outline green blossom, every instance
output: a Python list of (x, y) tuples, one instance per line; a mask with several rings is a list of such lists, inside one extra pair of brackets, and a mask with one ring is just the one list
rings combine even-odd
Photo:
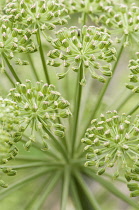
[(65, 127), (59, 122), (58, 118), (65, 118), (70, 117), (71, 113), (68, 107), (69, 107), (69, 102), (62, 97), (60, 93), (56, 91), (54, 86), (52, 85), (45, 84), (41, 81), (42, 82), (37, 82), (35, 86), (33, 86), (30, 80), (26, 80), (26, 84), (22, 84), (16, 83), (16, 88), (11, 89), (9, 95), (9, 96), (12, 100), (16, 102), (19, 109), (20, 115), (20, 119), (19, 121), (21, 125), (21, 129), (23, 133), (27, 128), (31, 134), (30, 139), (24, 147), (28, 150), (31, 145), (34, 140), (35, 142), (35, 132), (38, 131), (41, 133), (43, 145), (43, 147), (45, 143), (45, 139), (49, 138), (49, 134), (45, 136), (46, 132), (44, 132), (43, 127), (45, 124), (45, 128), (56, 135), (63, 138)]
[(9, 20), (14, 24), (18, 24), (24, 28), (35, 29), (44, 29), (46, 28), (50, 30), (55, 28), (55, 25), (62, 25), (66, 23), (67, 23), (68, 15), (67, 16), (68, 11), (65, 8), (63, 4), (56, 0), (52, 1), (48, 0), (49, 1), (43, 0), (37, 0), (39, 1), (31, 0), (12, 0), (5, 6), (4, 11), (4, 12)]
[[(2, 164), (6, 164), (9, 161), (15, 158), (15, 157), (18, 153), (18, 150), (15, 144), (15, 142), (14, 135), (18, 126), (19, 121), (18, 120), (18, 111), (15, 103), (10, 100), (6, 99), (0, 98), (0, 171), (4, 172), (1, 166)], [(0, 186), (5, 188), (9, 186), (2, 180), (0, 180)], [(7, 173), (8, 176), (11, 176), (16, 174), (16, 171), (13, 175), (13, 171), (11, 168)]]
[(104, 11), (104, 8), (107, 6), (111, 5), (114, 2), (111, 0), (81, 0), (83, 1), (77, 0), (68, 0), (70, 1), (65, 0), (61, 0), (61, 2), (65, 5), (69, 12), (70, 13), (72, 14), (73, 13), (79, 12), (83, 14), (85, 14), (91, 17), (93, 16), (93, 17)]
[(129, 68), (130, 72), (129, 79), (130, 82), (127, 84), (126, 85), (127, 88), (131, 90), (135, 93), (139, 93), (139, 52), (137, 52), (136, 55), (137, 55), (137, 59), (133, 59), (129, 61)]
[[(24, 30), (12, 27), (9, 24), (9, 20), (2, 17), (1, 15), (0, 20), (0, 54), (1, 60), (0, 67), (3, 72), (5, 68), (5, 66), (3, 56), (5, 56), (9, 59), (15, 58), (14, 57), (16, 52), (17, 53), (28, 53), (36, 51), (36, 48), (30, 37), (31, 37), (32, 33), (32, 32), (28, 30)], [(16, 58), (15, 60), (17, 60)]]
[(134, 3), (130, 5), (122, 4), (115, 3), (113, 6), (109, 6), (105, 8), (105, 14), (103, 14), (99, 17), (99, 21), (109, 28), (110, 29), (111, 29), (113, 34), (117, 35), (119, 34), (121, 40), (124, 37), (122, 36), (126, 36), (125, 43), (125, 45), (129, 44), (130, 41), (133, 41), (134, 43), (138, 42), (139, 28), (139, 7), (134, 4)]
[(86, 130), (85, 137), (81, 140), (85, 145), (86, 143), (85, 150), (87, 153), (87, 160), (85, 164), (87, 166), (96, 166), (97, 172), (100, 175), (104, 173), (106, 169), (114, 167), (114, 177), (116, 178), (120, 175), (125, 175), (126, 178), (130, 177), (129, 181), (134, 179), (133, 173), (139, 177), (137, 174), (137, 169), (134, 168), (139, 168), (137, 165), (139, 160), (139, 116), (136, 116), (136, 120), (132, 120), (130, 116), (125, 114), (118, 115), (117, 111), (108, 111), (105, 117), (102, 113), (99, 119), (93, 119), (91, 123), (91, 127)]
[(87, 27), (88, 26), (83, 26), (82, 30), (78, 29), (77, 27), (63, 28), (57, 32), (56, 33), (56, 39), (52, 39), (51, 42), (55, 49), (48, 52), (48, 56), (52, 59), (47, 61), (47, 64), (53, 66), (57, 67), (61, 65), (62, 64), (69, 69), (68, 70), (67, 72), (63, 74), (58, 74), (59, 78), (60, 79), (64, 77), (69, 70), (70, 69), (76, 72), (78, 72), (82, 63), (84, 70), (83, 80), (85, 80), (85, 75), (88, 69), (90, 72), (92, 77), (102, 82), (106, 82), (104, 76), (110, 76), (112, 75), (110, 63), (117, 58), (114, 56), (116, 55), (116, 51), (114, 47), (113, 46), (112, 41), (109, 34), (104, 30), (102, 28), (98, 28), (93, 26)]

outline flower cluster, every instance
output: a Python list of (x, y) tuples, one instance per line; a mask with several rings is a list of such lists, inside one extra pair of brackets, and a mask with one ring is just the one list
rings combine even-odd
[(81, 0), (83, 1), (75, 0), (68, 0), (70, 1), (65, 0), (61, 0), (63, 4), (65, 4), (67, 9), (68, 9), (70, 13), (80, 12), (85, 13), (88, 15), (92, 15), (92, 14), (94, 15), (99, 13), (103, 11), (104, 11), (104, 7), (107, 6), (111, 5), (113, 2), (113, 0)]
[(4, 12), (9, 20), (14, 24), (18, 24), (24, 28), (35, 29), (46, 29), (46, 28), (50, 30), (55, 28), (55, 25), (62, 25), (66, 23), (67, 23), (68, 15), (67, 16), (68, 10), (65, 9), (64, 5), (57, 0), (51, 1), (52, 0), (45, 1), (47, 0), (37, 0), (39, 1), (31, 0), (12, 0), (5, 6), (4, 11)]
[(131, 120), (131, 116), (123, 114), (122, 115), (118, 115), (117, 111), (108, 111), (106, 116), (101, 113), (100, 119), (93, 119), (91, 123), (93, 125), (89, 128), (88, 128), (85, 134), (85, 138), (82, 139), (82, 142), (86, 144), (85, 149), (87, 152), (87, 162), (84, 164), (87, 166), (96, 166), (98, 175), (105, 173), (106, 168), (115, 166), (114, 177), (116, 178), (120, 175), (124, 175), (128, 181), (133, 180), (137, 177), (139, 178), (138, 174), (139, 168), (137, 165), (139, 160), (139, 137), (138, 139), (139, 133), (139, 117), (138, 115), (134, 121)]
[(129, 63), (130, 74), (129, 77), (130, 83), (126, 84), (126, 87), (131, 90), (135, 93), (139, 93), (139, 52), (137, 52), (136, 55), (137, 55), (137, 59), (133, 60), (135, 59), (130, 60)]
[[(77, 27), (63, 28), (57, 32), (56, 33), (56, 39), (52, 39), (51, 42), (55, 49), (48, 52), (48, 57), (52, 58), (50, 59), (52, 60), (47, 60), (47, 64), (55, 67), (60, 66), (63, 62), (64, 66), (65, 67), (69, 68), (67, 72), (63, 74), (58, 74), (59, 78), (60, 79), (64, 77), (69, 70), (70, 69), (71, 69), (76, 72), (78, 72), (82, 63), (83, 66), (84, 72), (83, 79), (84, 82), (85, 78), (85, 73), (88, 68), (90, 72), (92, 77), (102, 82), (105, 82), (105, 79), (103, 75), (107, 76), (111, 76), (112, 75), (110, 63), (117, 58), (114, 56), (116, 55), (116, 51), (114, 47), (113, 46), (111, 38), (110, 40), (110, 35), (104, 30), (102, 28), (98, 28), (94, 26), (83, 26), (82, 30), (78, 29)], [(54, 60), (58, 58), (60, 60)]]
[[(45, 141), (47, 137), (48, 139), (49, 133), (46, 136), (47, 130), (62, 138), (64, 134), (65, 127), (60, 123), (59, 119), (62, 118), (66, 118), (71, 115), (71, 113), (68, 107), (69, 107), (69, 102), (62, 97), (60, 93), (56, 91), (54, 86), (52, 85), (45, 84), (41, 81), (42, 82), (36, 82), (36, 86), (33, 86), (30, 80), (26, 80), (26, 84), (22, 84), (16, 83), (16, 87), (10, 90), (9, 96), (12, 100), (16, 102), (19, 109), (20, 115), (20, 119), (19, 121), (22, 126), (20, 130), (21, 130), (21, 134), (20, 133), (18, 134), (19, 138), (25, 130), (30, 128), (30, 130), (31, 134), (30, 139), (25, 146), (26, 150), (27, 148), (28, 150), (32, 143), (32, 141), (35, 141), (35, 132), (37, 131), (41, 132), (42, 139), (43, 145), (44, 146), (46, 147)], [(44, 126), (45, 128), (45, 132), (43, 130)]]
[[(0, 98), (0, 165), (4, 164), (11, 160), (18, 154), (18, 150), (16, 146), (15, 147), (14, 136), (14, 132), (16, 132), (16, 128), (19, 122), (18, 121), (18, 111), (15, 103), (10, 100), (6, 99)], [(3, 169), (2, 172), (3, 172), (10, 176), (17, 174), (11, 169), (10, 170), (6, 172)], [(0, 180), (0, 186), (3, 187), (7, 187), (7, 184), (2, 180)], [(2, 169), (0, 166), (0, 170)]]
[(9, 59), (11, 59), (13, 58), (15, 53), (28, 53), (36, 51), (36, 48), (30, 37), (31, 37), (32, 33), (32, 32), (28, 30), (24, 30), (12, 27), (9, 23), (9, 20), (2, 16), (0, 18), (0, 51), (1, 61), (0, 66), (2, 71), (5, 68), (3, 56), (5, 56)]
[(116, 4), (116, 2), (113, 6), (109, 6), (105, 8), (105, 14), (103, 14), (99, 17), (99, 21), (104, 24), (109, 28), (112, 29), (115, 34), (120, 34), (120, 39), (124, 38), (122, 37), (124, 36), (126, 37), (124, 41), (126, 46), (128, 43), (129, 45), (129, 41), (132, 41), (137, 42), (139, 33), (139, 7), (134, 4), (129, 5), (123, 4)]

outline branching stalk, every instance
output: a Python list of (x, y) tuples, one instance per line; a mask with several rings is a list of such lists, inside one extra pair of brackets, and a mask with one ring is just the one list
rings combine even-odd
[(48, 84), (50, 84), (50, 80), (49, 77), (46, 63), (43, 50), (41, 39), (39, 28), (36, 35), (36, 36), (39, 47), (39, 51), (42, 63), (43, 67), (46, 80)]
[(74, 111), (73, 127), (72, 140), (72, 155), (73, 157), (76, 142), (76, 138), (78, 130), (78, 126), (79, 114), (81, 101), (82, 89), (82, 85), (80, 85), (80, 81), (82, 80), (83, 76), (83, 64), (81, 63), (80, 69), (78, 73), (77, 85), (76, 90), (77, 90), (75, 96)]
[(4, 53), (2, 53), (2, 55), (9, 69), (17, 82), (21, 83), (21, 82), (14, 69), (10, 63), (8, 59)]

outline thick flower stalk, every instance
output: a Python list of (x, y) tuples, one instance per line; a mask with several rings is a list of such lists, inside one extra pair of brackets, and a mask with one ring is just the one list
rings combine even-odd
[(87, 166), (96, 166), (97, 171), (98, 175), (103, 174), (107, 168), (111, 168), (114, 167), (114, 177), (116, 178), (120, 175), (125, 175), (126, 178), (128, 173), (130, 176), (134, 169), (133, 169), (136, 164), (138, 164), (139, 156), (139, 137), (138, 139), (139, 133), (139, 117), (138, 115), (134, 121), (131, 120), (131, 116), (124, 114), (120, 115), (115, 111), (108, 111), (105, 117), (102, 113), (99, 119), (93, 119), (91, 123), (91, 127), (87, 129), (85, 136), (81, 141), (86, 144), (85, 149), (87, 153), (87, 160), (85, 164)]
[(70, 69), (76, 72), (78, 72), (82, 63), (83, 71), (83, 76), (81, 84), (85, 85), (85, 75), (88, 69), (90, 72), (92, 77), (102, 82), (105, 82), (105, 76), (110, 76), (112, 75), (110, 63), (117, 58), (115, 56), (116, 52), (109, 34), (104, 30), (102, 28), (98, 28), (93, 26), (88, 27), (84, 25), (81, 30), (76, 27), (65, 28), (65, 27), (60, 30), (56, 33), (56, 39), (52, 39), (51, 42), (55, 49), (48, 52), (47, 56), (52, 59), (47, 61), (47, 64), (56, 67), (60, 66), (62, 64), (68, 68), (67, 72), (63, 74), (58, 74), (59, 79), (63, 78), (67, 73)]
[(130, 72), (129, 79), (130, 82), (127, 84), (126, 85), (127, 88), (131, 90), (135, 93), (139, 93), (139, 52), (137, 52), (136, 55), (137, 55), (137, 59), (133, 59), (129, 61), (129, 68)]
[(50, 30), (55, 28), (55, 25), (62, 25), (66, 23), (67, 23), (67, 19), (70, 17), (67, 15), (68, 11), (65, 8), (63, 4), (56, 0), (52, 1), (48, 0), (49, 1), (43, 0), (37, 0), (39, 1), (31, 0), (12, 0), (5, 6), (4, 11), (4, 12), (9, 20), (14, 24), (18, 24), (22, 27), (25, 28), (34, 29), (38, 29), (38, 28), (43, 30), (47, 28), (48, 29)]
[(130, 5), (122, 4), (116, 4), (116, 3), (112, 6), (105, 7), (105, 14), (103, 14), (99, 17), (99, 21), (113, 31), (111, 32), (118, 36), (119, 34), (119, 41), (124, 37), (122, 36), (126, 36), (125, 43), (125, 45), (128, 45), (130, 41), (136, 43), (138, 39), (139, 31), (139, 7), (134, 4), (134, 3)]
[[(27, 128), (31, 134), (30, 139), (25, 146), (27, 150), (35, 140), (36, 132), (37, 131), (41, 133), (42, 140), (43, 144), (43, 146), (47, 147), (46, 140), (51, 132), (55, 135), (60, 137), (60, 138), (64, 137), (64, 133), (65, 127), (60, 123), (59, 119), (61, 118), (65, 118), (70, 117), (71, 113), (68, 107), (69, 107), (69, 102), (62, 97), (60, 93), (56, 91), (54, 86), (46, 84), (41, 81), (42, 82), (36, 82), (36, 86), (33, 86), (30, 80), (26, 80), (26, 84), (21, 84), (17, 83), (15, 88), (11, 89), (9, 95), (9, 96), (12, 100), (16, 102), (19, 109), (20, 115), (20, 119), (19, 121), (22, 126), (21, 133), (22, 134)], [(45, 130), (43, 129), (45, 126)]]

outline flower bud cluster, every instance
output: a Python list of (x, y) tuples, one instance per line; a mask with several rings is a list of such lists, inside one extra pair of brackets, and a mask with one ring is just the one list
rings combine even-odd
[[(16, 146), (15, 147), (14, 136), (14, 132), (16, 132), (16, 128), (18, 127), (18, 114), (19, 114), (15, 103), (10, 100), (6, 99), (0, 98), (0, 165), (5, 164), (9, 161), (15, 158), (15, 157), (18, 153), (18, 150)], [(7, 184), (2, 180), (0, 180), (0, 186), (6, 188), (7, 186)], [(8, 176), (12, 176), (13, 170), (12, 172), (12, 168), (7, 174)], [(4, 172), (0, 166), (0, 171)]]
[(36, 49), (36, 48), (30, 37), (31, 37), (32, 33), (30, 30), (23, 30), (16, 27), (12, 27), (9, 22), (10, 21), (3, 16), (1, 17), (0, 18), (0, 55), (2, 59), (0, 66), (1, 69), (4, 70), (4, 66), (3, 53), (8, 59), (12, 59), (13, 58), (15, 53), (31, 53), (37, 50)]
[(130, 82), (127, 84), (126, 85), (127, 88), (131, 90), (135, 93), (139, 93), (139, 52), (137, 52), (136, 55), (137, 55), (137, 59), (133, 59), (129, 61), (129, 68), (130, 72), (129, 79)]
[(61, 0), (61, 2), (65, 5), (66, 5), (67, 10), (68, 8), (69, 13), (74, 13), (79, 12), (86, 13), (88, 15), (93, 15), (91, 14), (95, 15), (103, 11), (104, 11), (104, 7), (107, 6), (111, 5), (113, 2), (113, 0), (81, 0), (83, 1), (77, 0), (68, 0), (70, 1), (65, 0)]
[[(28, 150), (31, 145), (34, 140), (35, 142), (35, 132), (37, 131), (41, 132), (42, 141), (43, 143), (43, 148), (45, 145), (45, 150), (46, 148), (45, 139), (49, 138), (49, 136), (44, 134), (43, 127), (45, 123), (45, 127), (56, 135), (62, 138), (64, 136), (64, 132), (65, 128), (58, 120), (60, 118), (65, 118), (70, 117), (71, 113), (68, 107), (69, 107), (69, 102), (62, 97), (60, 93), (55, 90), (55, 86), (46, 84), (41, 81), (42, 82), (36, 82), (36, 86), (33, 86), (30, 80), (26, 80), (26, 84), (22, 84), (16, 83), (16, 87), (10, 90), (9, 96), (12, 100), (16, 102), (19, 109), (20, 115), (20, 119), (19, 121), (22, 126), (21, 128), (21, 132), (23, 132), (27, 129), (30, 129), (31, 134), (30, 139), (24, 147)], [(18, 133), (17, 136), (18, 137)], [(17, 139), (18, 142), (18, 138)]]
[(115, 31), (115, 35), (116, 33), (121, 35), (121, 39), (124, 36), (126, 36), (125, 43), (125, 45), (129, 44), (129, 41), (132, 40), (136, 42), (138, 38), (139, 30), (139, 7), (134, 4), (134, 3), (130, 5), (122, 4), (116, 4), (116, 2), (113, 6), (109, 6), (105, 8), (105, 14), (103, 14), (99, 17), (99, 21), (104, 24), (109, 28)]
[(32, 29), (47, 29), (51, 30), (55, 28), (55, 25), (62, 25), (66, 23), (69, 16), (67, 15), (68, 11), (62, 3), (61, 2), (60, 4), (58, 0), (47, 0), (49, 1), (43, 0), (37, 0), (39, 1), (33, 0), (24, 0), (18, 1), (16, 0), (12, 0), (5, 6), (4, 11), (10, 21), (14, 24), (20, 24), (20, 26), (22, 22), (22, 27)]
[[(56, 67), (60, 66), (62, 64), (69, 69), (71, 69), (76, 72), (78, 72), (82, 63), (84, 70), (84, 76), (87, 69), (90, 71), (92, 77), (95, 79), (99, 80), (101, 82), (105, 82), (105, 77), (103, 76), (111, 76), (112, 74), (111, 67), (110, 63), (114, 60), (116, 60), (116, 51), (114, 47), (111, 39), (110, 36), (104, 29), (95, 27), (96, 26), (83, 26), (82, 30), (79, 29), (75, 26), (73, 26), (69, 28), (63, 28), (57, 32), (56, 33), (56, 39), (52, 39), (51, 42), (55, 49), (48, 52), (48, 57), (52, 59), (51, 60), (47, 60), (47, 64)], [(66, 74), (66, 73), (62, 74), (58, 74), (59, 79), (63, 78)]]
[(133, 122), (131, 119), (131, 116), (123, 114), (122, 115), (118, 115), (117, 111), (108, 111), (106, 115), (101, 114), (100, 119), (93, 119), (91, 123), (91, 127), (86, 130), (85, 137), (81, 140), (85, 145), (86, 143), (85, 150), (87, 153), (87, 160), (85, 164), (87, 166), (96, 166), (98, 175), (103, 174), (107, 168), (112, 168), (114, 165), (114, 178), (116, 178), (120, 175), (125, 175), (125, 178), (128, 173), (132, 180), (131, 172), (137, 173), (134, 170), (134, 166), (137, 162), (138, 164), (139, 156), (139, 116), (136, 116), (136, 118)]

